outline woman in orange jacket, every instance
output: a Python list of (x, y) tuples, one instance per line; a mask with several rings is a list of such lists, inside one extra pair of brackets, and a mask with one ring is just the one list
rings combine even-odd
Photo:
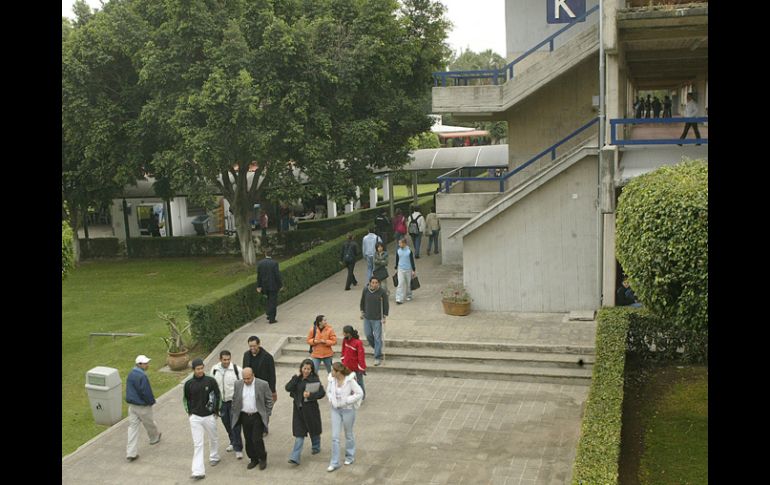
[(332, 328), (328, 323), (324, 315), (318, 315), (315, 320), (313, 327), (308, 333), (307, 342), (311, 347), (311, 358), (314, 365), (315, 373), (318, 374), (320, 363), (323, 362), (329, 375), (331, 372), (333, 351), (332, 346), (336, 344), (337, 340), (336, 334)]

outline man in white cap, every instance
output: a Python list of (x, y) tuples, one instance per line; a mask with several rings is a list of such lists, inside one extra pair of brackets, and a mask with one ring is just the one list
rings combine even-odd
[(144, 355), (138, 355), (135, 360), (136, 365), (129, 374), (126, 383), (126, 401), (128, 405), (128, 422), (129, 420), (126, 458), (131, 462), (138, 458), (137, 450), (138, 446), (139, 426), (140, 422), (145, 426), (151, 445), (157, 444), (161, 438), (161, 434), (158, 430), (153, 418), (152, 406), (156, 402), (146, 373), (151, 359)]

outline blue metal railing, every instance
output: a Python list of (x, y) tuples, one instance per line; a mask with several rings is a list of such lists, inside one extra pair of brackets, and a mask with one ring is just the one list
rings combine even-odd
[(514, 78), (514, 65), (520, 62), (537, 50), (548, 44), (550, 53), (554, 50), (554, 39), (566, 31), (582, 21), (595, 12), (599, 10), (598, 4), (556, 32), (525, 52), (501, 69), (484, 70), (464, 71), (442, 71), (433, 73), (434, 82), (434, 86), (438, 86), (440, 80), (442, 88), (447, 86), (447, 79), (453, 79), (455, 86), (464, 85), (468, 86), (468, 81), (472, 79), (492, 79), (495, 85), (499, 84), (499, 78), (503, 78), (504, 82)]
[[(505, 191), (505, 181), (509, 178), (523, 170), (547, 154), (551, 153), (551, 160), (556, 160), (556, 151), (559, 147), (598, 122), (599, 118), (597, 117), (588, 122), (558, 142), (542, 151), (521, 165), (510, 171), (504, 174), (497, 176), (472, 177), (450, 176), (453, 172), (474, 167), (460, 167), (437, 177), (438, 182), (443, 185), (442, 191), (448, 193), (452, 183), (459, 181), (485, 181), (496, 180), (499, 184), (499, 192)], [(508, 168), (506, 167), (487, 167), (490, 168)]]
[(668, 145), (675, 144), (679, 145), (688, 144), (708, 144), (708, 138), (687, 138), (683, 139), (679, 138), (671, 139), (617, 139), (617, 126), (629, 124), (657, 124), (661, 123), (665, 124), (680, 123), (704, 123), (708, 122), (708, 117), (693, 117), (689, 118), (632, 118), (610, 119), (611, 144), (620, 146), (629, 145)]

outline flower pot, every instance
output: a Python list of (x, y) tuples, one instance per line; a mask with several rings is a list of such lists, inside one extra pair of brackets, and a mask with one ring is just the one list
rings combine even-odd
[(189, 366), (189, 358), (188, 351), (174, 353), (172, 352), (168, 352), (167, 357), (167, 363), (170, 369), (174, 371), (181, 371), (187, 369)]
[(464, 316), (470, 314), (470, 302), (462, 303), (457, 303), (445, 300), (441, 300), (446, 314), (456, 316)]

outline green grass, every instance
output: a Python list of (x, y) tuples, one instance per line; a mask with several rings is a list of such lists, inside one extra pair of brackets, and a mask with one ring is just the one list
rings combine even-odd
[(641, 485), (704, 485), (708, 483), (708, 369), (704, 367), (684, 367), (680, 368), (669, 368), (664, 372), (672, 374), (666, 377), (655, 376), (667, 382), (657, 387), (665, 392), (643, 412), (643, 419), (646, 424), (643, 434), (644, 450), (640, 462), (639, 476)]
[[(435, 192), (438, 184), (436, 183), (432, 183), (430, 184), (418, 184), (418, 194), (421, 195)], [(393, 190), (395, 200), (406, 196), (407, 197), (409, 193), (406, 185), (394, 185)], [(379, 199), (382, 199), (381, 195)]]
[[(241, 263), (240, 257), (211, 257), (138, 260), (83, 261), (63, 282), (62, 293), (62, 456), (70, 453), (108, 427), (94, 424), (85, 388), (85, 373), (96, 365), (118, 368), (123, 385), (123, 398), (125, 394), (125, 380), (137, 354), (145, 354), (152, 359), (149, 376), (156, 398), (179, 383), (186, 373), (178, 374), (157, 372), (165, 365), (166, 348), (160, 337), (166, 335), (166, 326), (157, 316), (157, 311), (175, 312), (186, 322), (186, 304), (202, 295), (256, 272)], [(140, 337), (93, 337), (89, 343), (90, 332), (133, 332), (146, 334)], [(123, 402), (123, 417), (127, 412), (127, 405)]]

